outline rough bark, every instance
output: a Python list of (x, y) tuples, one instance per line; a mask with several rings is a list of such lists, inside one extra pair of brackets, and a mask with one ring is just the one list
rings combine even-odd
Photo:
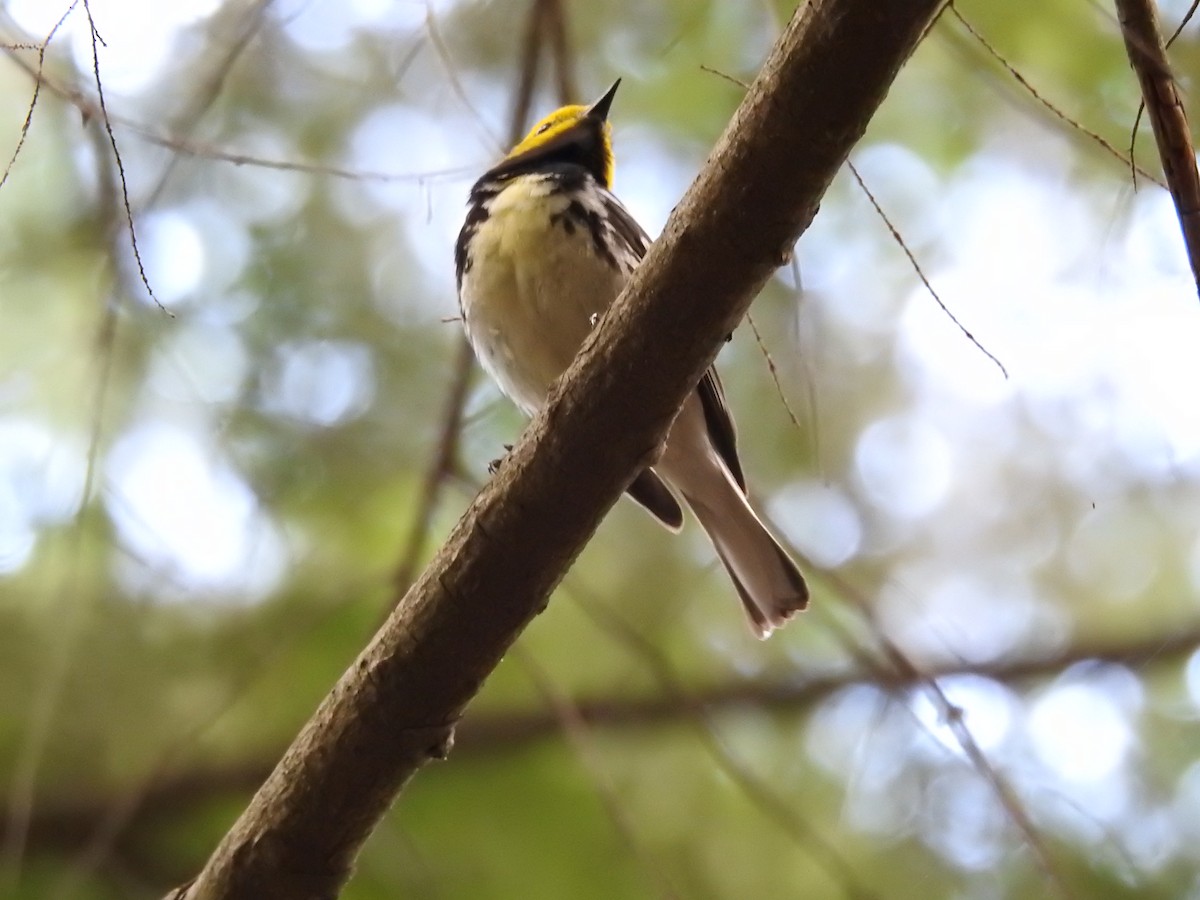
[(526, 624), (544, 608), (550, 593), (634, 475), (654, 454), (682, 400), (813, 217), (822, 195), (944, 0), (814, 0), (797, 11), (701, 172), (622, 296), (605, 317), (497, 474), (473, 502), (430, 565), (314, 714), (192, 884), (174, 893), (189, 900), (333, 898), (341, 890), (362, 843), (408, 779), (427, 761), (447, 755), (456, 719)]

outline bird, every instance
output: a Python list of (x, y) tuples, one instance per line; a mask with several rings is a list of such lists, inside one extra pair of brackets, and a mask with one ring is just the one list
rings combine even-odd
[[(454, 247), (460, 316), (478, 361), (499, 387), (527, 416), (541, 409), (554, 382), (568, 367), (598, 318), (615, 299), (647, 251), (651, 239), (612, 192), (615, 165), (609, 113), (620, 78), (592, 105), (565, 105), (546, 116), (470, 189), (465, 220)], [(755, 635), (764, 639), (808, 604), (808, 588), (799, 568), (751, 507), (737, 448), (735, 427), (717, 371), (711, 366), (685, 401), (655, 462), (636, 476), (626, 492), (669, 530), (679, 532), (684, 522), (680, 499), (690, 508), (711, 541), (736, 590)]]

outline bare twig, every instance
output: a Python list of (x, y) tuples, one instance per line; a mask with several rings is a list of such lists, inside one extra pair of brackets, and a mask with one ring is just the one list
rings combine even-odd
[(693, 726), (698, 739), (717, 765), (738, 787), (746, 798), (770, 820), (774, 822), (834, 880), (849, 897), (870, 900), (880, 896), (861, 883), (853, 867), (833, 842), (826, 838), (813, 824), (791, 805), (783, 801), (776, 790), (737, 759), (719, 736), (706, 706), (682, 684), (663, 653), (609, 609), (579, 598), (576, 587), (577, 599), (585, 612), (598, 626), (639, 659), (654, 676), (664, 694)]
[[(69, 867), (47, 900), (66, 900), (79, 894), (79, 881), (92, 871), (102, 869), (113, 857), (145, 855), (135, 851), (142, 823), (193, 804), (201, 804), (223, 793), (248, 792), (271, 770), (267, 763), (243, 763), (230, 768), (187, 769), (182, 765), (197, 744), (237, 700), (278, 669), (285, 655), (294, 649), (296, 641), (327, 623), (344, 609), (339, 604), (295, 611), (288, 621), (288, 630), (242, 671), (232, 673), (223, 692), (204, 710), (197, 710), (189, 727), (176, 734), (156, 759), (150, 771), (131, 788), (106, 800), (94, 800), (96, 815), (72, 820), (68, 806), (50, 803), (46, 812), (39, 812), (32, 822), (31, 840), (56, 838), (60, 834), (69, 840), (51, 843), (78, 850)], [(345, 587), (346, 595), (358, 595), (366, 585)]]
[[(964, 336), (999, 369), (1006, 380), (1009, 376), (1006, 368), (995, 355), (986, 348), (980, 342), (947, 307), (929, 281), (916, 258), (899, 232), (868, 187), (855, 166), (848, 160), (847, 165), (856, 181), (889, 231), (893, 239), (903, 251), (920, 280), (941, 310)], [(774, 364), (767, 353), (770, 370), (780, 394), (794, 423), (800, 425), (786, 400), (780, 387)], [(738, 85), (745, 89), (748, 85), (734, 77), (702, 64), (701, 69)], [(766, 352), (760, 336), (755, 328), (755, 335), (761, 349)]]
[[(190, 95), (185, 106), (174, 114), (174, 131), (186, 141), (196, 129), (204, 115), (217, 100), (243, 51), (262, 26), (266, 11), (275, 0), (256, 0), (244, 10), (239, 4), (219, 11), (210, 27), (227, 29), (232, 35), (218, 58), (207, 63), (208, 72), (197, 78), (199, 66), (193, 67)], [(180, 154), (171, 154), (165, 167), (143, 201), (143, 206), (152, 206), (156, 204), (181, 159)], [(227, 15), (231, 21), (225, 21)]]
[(131, 247), (141, 281), (151, 298), (161, 311), (170, 316), (174, 315), (161, 302), (155, 294), (147, 276), (138, 243), (123, 159), (120, 153), (107, 108), (100, 71), (99, 56), (99, 46), (102, 42), (90, 9), (90, 0), (82, 0), (87, 17), (91, 41), (94, 82), (96, 87), (101, 120), (113, 153), (113, 158), (117, 168)]
[(508, 146), (515, 145), (521, 138), (530, 119), (539, 66), (544, 46), (545, 18), (544, 14), (545, 0), (531, 0), (524, 33), (518, 71), (518, 81), (514, 93), (508, 133)]
[[(178, 153), (235, 165), (296, 172), (353, 181), (388, 183), (407, 183), (425, 184), (436, 181), (461, 178), (478, 168), (474, 164), (420, 172), (387, 172), (346, 168), (302, 161), (272, 159), (239, 152), (208, 143), (157, 130), (135, 120), (110, 111), (109, 120), (112, 125), (126, 130), (143, 141)], [(77, 108), (86, 122), (102, 117), (100, 107), (79, 89), (60, 84), (43, 72), (40, 76), (35, 65), (10, 52), (10, 59), (44, 88)]]
[(565, 0), (540, 0), (544, 8), (543, 21), (553, 53), (558, 98), (561, 105), (577, 101), (580, 95), (577, 86), (575, 60), (569, 33), (568, 20), (565, 7)]
[(976, 27), (965, 18), (955, 5), (951, 4), (948, 9), (968, 33), (1020, 86), (1024, 91), (1058, 120), (1072, 130), (1082, 134), (1126, 166), (1130, 166), (1148, 180), (1165, 187), (1161, 181), (1145, 169), (1138, 167), (1132, 157), (1124, 154), (1099, 134), (1087, 128), (1061, 110), (1044, 97), (995, 47)]
[(718, 77), (738, 87), (744, 91), (749, 88), (749, 83), (732, 75), (705, 64), (699, 64), (700, 70)]
[[(104, 411), (114, 360), (112, 349), (118, 324), (114, 306), (109, 304), (101, 311), (96, 334), (97, 373), (89, 395), (91, 413), (88, 449), (79, 509), (67, 540), (67, 562), (60, 570), (61, 581), (55, 594), (60, 613), (51, 646), (43, 658), (37, 690), (32, 696), (29, 722), (22, 736), (10, 788), (2, 854), (8, 881), (13, 893), (20, 881), (28, 830), (34, 814), (38, 776), (56, 715), (76, 659), (75, 651), (84, 636), (90, 606), (78, 590), (85, 523), (96, 482)], [(103, 137), (94, 127), (86, 132), (96, 145), (101, 199), (98, 219), (107, 224), (106, 233), (115, 238), (119, 230), (118, 189), (111, 167), (103, 164)]]
[(412, 527), (393, 578), (395, 589), (393, 597), (397, 603), (413, 582), (445, 481), (454, 473), (458, 465), (458, 450), (464, 411), (474, 365), (474, 355), (470, 345), (464, 337), (458, 339), (453, 372), (441, 420), (441, 427), (436, 445), (424, 478)]
[(1009, 378), (1007, 369), (999, 359), (985, 347), (979, 341), (948, 308), (930, 283), (916, 258), (899, 232), (861, 176), (857, 169), (851, 161), (847, 161), (847, 165), (852, 175), (897, 244), (902, 250), (927, 291), (941, 310), (967, 339), (998, 368), (1005, 379)]
[[(588, 729), (610, 731), (663, 728), (693, 718), (699, 708), (713, 727), (721, 716), (751, 710), (801, 716), (852, 685), (871, 685), (889, 694), (904, 695), (931, 679), (942, 681), (972, 674), (1017, 688), (1038, 684), (1086, 661), (1123, 666), (1142, 672), (1152, 667), (1173, 666), (1200, 648), (1200, 622), (1131, 641), (1074, 645), (1052, 652), (979, 664), (964, 664), (961, 660), (922, 661), (920, 671), (861, 665), (845, 672), (805, 675), (790, 671), (783, 676), (731, 681), (676, 693), (660, 683), (661, 691), (654, 697), (613, 696), (571, 701), (572, 715)], [(270, 772), (271, 759), (256, 759), (214, 768), (176, 769), (160, 766), (160, 773), (135, 789), (132, 796), (77, 793), (67, 797), (42, 802), (29, 823), (28, 846), (42, 852), (68, 850), (91, 845), (101, 831), (126, 855), (136, 856), (135, 845), (151, 825), (167, 816), (182, 816), (222, 795), (250, 793)], [(469, 714), (457, 731), (456, 756), (488, 756), (509, 753), (562, 732), (561, 718), (551, 709), (532, 709)], [(279, 662), (274, 652), (249, 674), (255, 677)], [(193, 742), (201, 728), (181, 737), (180, 746)], [(243, 677), (236, 688), (239, 693), (249, 681)], [(597, 605), (588, 598), (587, 605), (594, 611)], [(113, 819), (114, 809), (123, 814)]]
[[(850, 686), (869, 685), (889, 693), (904, 694), (932, 680), (941, 681), (971, 675), (1014, 686), (1038, 683), (1083, 662), (1097, 662), (1143, 670), (1147, 667), (1173, 665), (1200, 647), (1200, 621), (1191, 625), (1132, 641), (1076, 644), (1052, 652), (971, 664), (956, 659), (928, 660), (899, 667), (872, 665), (867, 654), (852, 653), (859, 665), (848, 670), (818, 674), (799, 674), (790, 670), (784, 676), (735, 681), (689, 691), (686, 705), (677, 694), (667, 691), (653, 698), (601, 698), (576, 702), (578, 713), (590, 727), (614, 729), (660, 727), (686, 717), (695, 706), (714, 714), (749, 709), (801, 714)], [(459, 753), (489, 753), (541, 739), (555, 731), (555, 719), (542, 711), (522, 713), (493, 713), (469, 716), (459, 729)]]
[(748, 313), (747, 321), (752, 331), (757, 346), (767, 365), (769, 373), (779, 398), (793, 425), (801, 432), (805, 431), (790, 403), (783, 388), (776, 363), (759, 330), (752, 315)]
[[(875, 641), (883, 658), (883, 662), (858, 654), (860, 662), (865, 661), (885, 679), (894, 678), (907, 683), (924, 687), (939, 713), (973, 767), (988, 783), (1001, 806), (1034, 855), (1038, 865), (1059, 896), (1067, 900), (1073, 897), (1073, 892), (1055, 863), (1044, 838), (1006, 778), (994, 766), (984, 753), (964, 721), (961, 710), (950, 702), (940, 684), (937, 676), (913, 662), (880, 627), (868, 602), (855, 587), (836, 573), (826, 572), (825, 577), (836, 589), (842, 598), (856, 608), (870, 627)], [(890, 676), (884, 674), (889, 668), (893, 671)]]
[(550, 675), (519, 644), (513, 649), (518, 660), (547, 704), (565, 739), (586, 771), (612, 823), (625, 844), (657, 889), (658, 895), (668, 900), (682, 896), (672, 883), (662, 865), (652, 857), (639, 837), (634, 823), (626, 811), (614, 785), (604, 769), (602, 761), (589, 732), (589, 727), (575, 704), (558, 689)]
[(457, 68), (442, 37), (432, 5), (427, 2), (426, 9), (425, 25), (432, 46), (443, 67), (447, 79), (455, 96), (467, 112), (480, 135), (491, 150), (497, 153), (500, 149), (498, 140), (468, 96), (457, 75)]
[(1180, 22), (1166, 42), (1166, 47), (1169, 48), (1180, 35), (1187, 24), (1191, 21), (1200, 5), (1200, 0), (1193, 0)]
[(25, 144), (39, 98), (43, 80), (45, 57), (49, 45), (67, 18), (74, 10), (80, 0), (74, 0), (39, 44), (20, 43), (4, 45), (4, 49), (10, 52), (33, 49), (37, 51), (36, 73), (34, 77), (34, 87), (25, 119), (22, 124), (17, 144), (0, 177), (0, 188), (5, 184), (15, 163)]
[[(78, 879), (100, 864), (111, 850), (125, 824), (136, 812), (142, 796), (169, 767), (174, 755), (170, 752), (161, 759), (157, 768), (137, 789), (130, 792), (97, 823), (82, 852), (59, 882), (55, 896), (72, 896), (76, 891)], [(103, 132), (94, 127), (87, 132), (96, 142), (101, 184), (102, 205), (100, 219), (108, 224), (109, 239), (115, 245), (120, 238), (123, 224), (130, 224), (130, 203), (124, 179), (124, 169), (116, 149), (112, 127), (101, 95), (93, 122), (104, 121), (106, 126)], [(90, 498), (99, 456), (108, 389), (117, 355), (114, 351), (118, 324), (119, 303), (109, 302), (103, 308), (94, 346), (100, 372), (95, 380), (84, 492), (85, 501)], [(180, 119), (194, 123), (210, 107), (224, 76), (208, 80), (208, 86)], [(67, 648), (63, 654), (70, 659), (70, 649), (80, 637), (81, 628), (63, 629), (61, 641)], [(119, 184), (113, 176), (115, 168), (105, 164), (105, 137), (113, 150), (121, 180)], [(167, 176), (165, 171), (158, 186), (143, 203), (150, 206), (154, 203)], [(259, 18), (269, 0), (259, 0), (250, 14)], [(232, 63), (237, 53), (226, 54), (220, 67), (225, 71)], [(99, 68), (93, 43), (93, 66), (99, 90)], [(191, 744), (184, 739), (173, 751), (176, 756)], [(245, 46), (245, 40), (236, 40), (235, 45), (238, 50)], [(71, 610), (83, 610), (85, 605), (74, 603)], [(99, 37), (92, 22), (94, 42)], [(120, 222), (122, 206), (126, 223)]]

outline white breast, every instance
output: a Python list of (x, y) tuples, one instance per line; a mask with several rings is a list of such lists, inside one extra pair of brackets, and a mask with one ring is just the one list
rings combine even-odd
[(472, 242), (472, 263), (462, 280), (460, 294), (467, 332), (480, 360), (505, 393), (530, 415), (540, 407), (552, 383), (569, 365), (598, 315), (617, 297), (626, 277), (597, 254), (587, 226), (574, 222), (569, 230), (562, 220), (571, 198), (553, 192), (554, 182), (548, 177), (530, 176), (516, 179), (491, 201), (489, 218), (480, 224)]

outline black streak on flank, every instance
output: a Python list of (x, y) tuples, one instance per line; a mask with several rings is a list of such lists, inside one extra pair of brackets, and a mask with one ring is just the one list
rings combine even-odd
[(472, 191), (466, 217), (457, 239), (455, 246), (456, 285), (461, 290), (462, 277), (470, 270), (472, 261), (468, 251), (470, 242), (479, 227), (490, 215), (487, 202), (499, 192), (493, 189), (484, 190), (478, 185)]
[(576, 223), (569, 214), (565, 212), (552, 214), (550, 218), (551, 225), (560, 224), (568, 236), (574, 235), (575, 231)]

